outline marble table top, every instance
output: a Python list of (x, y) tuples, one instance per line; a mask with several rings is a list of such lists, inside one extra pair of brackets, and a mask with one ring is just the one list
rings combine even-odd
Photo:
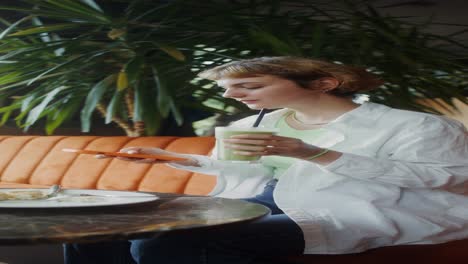
[(0, 209), (0, 245), (60, 243), (69, 242), (103, 241), (108, 240), (142, 238), (154, 236), (158, 232), (199, 228), (204, 228), (230, 224), (239, 224), (243, 222), (258, 219), (270, 213), (268, 207), (239, 200), (211, 197), (191, 196), (161, 195), (160, 199), (145, 203), (129, 205), (94, 207), (70, 208), (5, 208)]

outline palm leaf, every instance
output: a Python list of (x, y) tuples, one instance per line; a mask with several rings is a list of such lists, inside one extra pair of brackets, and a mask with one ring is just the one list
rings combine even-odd
[(81, 123), (83, 132), (89, 132), (91, 127), (91, 116), (107, 89), (115, 83), (116, 79), (116, 74), (112, 74), (101, 81), (94, 86), (88, 94), (85, 101), (83, 108), (81, 112)]
[(84, 3), (96, 10), (100, 13), (103, 13), (103, 11), (97, 3), (93, 0), (80, 0)]
[(30, 85), (41, 78), (42, 77), (46, 76), (47, 74), (52, 72), (56, 70), (72, 63), (80, 59), (85, 56), (86, 56), (86, 53), (75, 58), (73, 58), (65, 62), (55, 66), (50, 69), (45, 71), (37, 76), (31, 79), (27, 84), (28, 86)]
[(179, 61), (185, 61), (185, 55), (179, 50), (177, 48), (162, 44), (158, 44), (158, 47), (163, 51), (172, 57)]
[(63, 107), (55, 109), (55, 110), (50, 112), (47, 116), (47, 118), (45, 126), (45, 130), (47, 135), (52, 135), (57, 128), (61, 125), (67, 120), (71, 118), (76, 111), (81, 107), (82, 100), (79, 98), (74, 98), (76, 99), (71, 99), (63, 103)]
[(43, 113), (47, 106), (54, 98), (57, 94), (65, 88), (65, 87), (61, 86), (56, 88), (49, 92), (45, 95), (44, 99), (41, 100), (40, 104), (39, 104), (30, 110), (25, 123), (25, 130), (27, 130), (30, 126), (36, 122)]
[(184, 118), (181, 112), (178, 107), (174, 102), (172, 99), (170, 102), (170, 109), (177, 124), (177, 125), (181, 126), (183, 124), (184, 120)]
[(110, 22), (108, 18), (100, 12), (94, 8), (90, 8), (76, 1), (68, 0), (47, 0), (47, 3), (52, 7), (59, 8), (62, 10), (67, 11), (70, 13), (80, 14), (81, 15), (87, 17), (91, 19), (96, 19), (102, 22), (106, 22), (106, 23)]
[(114, 93), (114, 94), (111, 100), (108, 105), (107, 109), (106, 110), (105, 123), (107, 124), (111, 123), (113, 119), (116, 114), (120, 104), (122, 103), (122, 100), (123, 92), (117, 89)]
[(68, 23), (66, 24), (59, 24), (51, 26), (39, 26), (26, 29), (18, 31), (9, 35), (10, 36), (24, 36), (28, 35), (37, 34), (48, 32), (58, 31), (62, 30), (69, 29), (77, 28), (80, 25)]
[(152, 69), (154, 82), (158, 92), (156, 104), (158, 107), (158, 109), (161, 114), (161, 116), (166, 117), (169, 115), (170, 107), (170, 102), (172, 99), (169, 94), (166, 87), (164, 81), (163, 83), (158, 72), (155, 66), (152, 66), (151, 69)]
[(12, 24), (2, 32), (0, 34), (0, 40), (4, 38), (6, 36), (20, 24), (23, 22), (28, 20), (32, 18), (32, 16), (28, 16), (19, 20)]
[(133, 118), (134, 122), (140, 122), (144, 120), (143, 116), (144, 112), (145, 105), (144, 101), (145, 101), (144, 95), (145, 97), (144, 93), (141, 88), (143, 87), (137, 84), (134, 90), (134, 107)]

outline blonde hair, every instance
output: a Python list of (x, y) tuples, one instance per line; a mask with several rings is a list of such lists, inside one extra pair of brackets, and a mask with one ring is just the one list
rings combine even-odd
[(314, 80), (325, 77), (332, 77), (339, 81), (340, 85), (328, 93), (338, 96), (350, 96), (357, 93), (374, 89), (383, 84), (383, 81), (373, 74), (361, 68), (312, 59), (298, 57), (284, 56), (276, 57), (261, 57), (230, 62), (198, 73), (199, 77), (211, 80), (217, 80), (225, 78), (238, 78), (254, 76), (263, 74), (266, 75), (273, 75), (293, 81), (304, 88), (308, 87), (309, 83)]

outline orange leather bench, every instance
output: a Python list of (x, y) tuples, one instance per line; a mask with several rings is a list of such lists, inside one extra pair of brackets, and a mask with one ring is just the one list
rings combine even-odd
[[(114, 159), (96, 159), (91, 155), (78, 155), (61, 151), (64, 148), (91, 149), (105, 151), (115, 151), (128, 146), (151, 146), (182, 153), (209, 154), (214, 144), (214, 139), (210, 137), (143, 137), (137, 138), (121, 137), (73, 136), (0, 136), (0, 188), (21, 187), (43, 187), (58, 183), (67, 188), (73, 188), (145, 191), (205, 195), (214, 187), (216, 180), (213, 176), (177, 170), (162, 164), (137, 164)], [(419, 263), (430, 264), (455, 264), (468, 263), (468, 240), (462, 240), (438, 245), (398, 246), (375, 249), (364, 253), (344, 255), (312, 255), (288, 258), (293, 263), (330, 264), (342, 263), (353, 264)]]
[(62, 151), (63, 148), (87, 149), (105, 151), (115, 151), (128, 146), (154, 146), (172, 151), (197, 154), (208, 154), (214, 144), (214, 139), (210, 137), (182, 138), (170, 137), (142, 137), (138, 138), (124, 137), (70, 136), (0, 136), (0, 187), (21, 186), (41, 186), (59, 183), (65, 188), (101, 189), (164, 192), (186, 194), (206, 194), (214, 187), (216, 179), (212, 176), (198, 174), (171, 168), (163, 164), (137, 164), (115, 159), (96, 159), (91, 155), (79, 155)]

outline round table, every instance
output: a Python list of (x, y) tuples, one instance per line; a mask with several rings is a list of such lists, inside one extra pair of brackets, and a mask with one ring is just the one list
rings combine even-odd
[(270, 210), (264, 206), (239, 200), (212, 197), (192, 196), (184, 196), (158, 194), (161, 198), (157, 200), (145, 203), (119, 206), (87, 207), (74, 208), (14, 209), (0, 209), (0, 245), (59, 243), (78, 242), (90, 242), (110, 240), (143, 238), (153, 236), (157, 233), (175, 230), (185, 230), (197, 228), (212, 228), (218, 226), (239, 224), (261, 218), (269, 214)]

